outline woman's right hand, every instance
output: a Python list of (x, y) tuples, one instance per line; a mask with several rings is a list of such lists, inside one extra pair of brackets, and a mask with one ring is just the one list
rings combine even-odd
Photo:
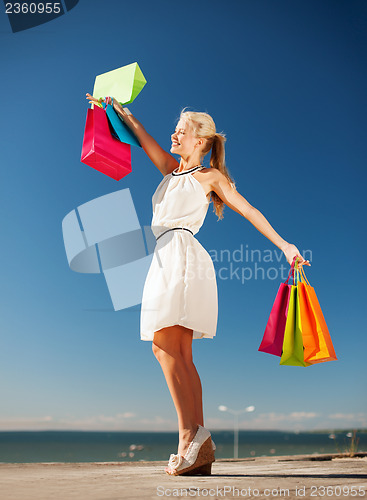
[(295, 257), (297, 257), (298, 258), (297, 265), (299, 268), (303, 265), (306, 265), (311, 266), (310, 262), (309, 261), (304, 259), (302, 255), (300, 253), (297, 247), (293, 244), (287, 243), (285, 247), (283, 248), (283, 252), (289, 264), (292, 265), (292, 263)]

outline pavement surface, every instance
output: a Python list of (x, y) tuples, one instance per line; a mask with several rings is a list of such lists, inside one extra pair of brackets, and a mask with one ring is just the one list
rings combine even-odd
[(171, 477), (164, 473), (165, 462), (71, 463), (54, 463), (0, 464), (0, 500), (100, 500), (178, 498), (208, 498), (212, 499), (265, 498), (313, 499), (322, 498), (344, 499), (349, 498), (367, 498), (367, 453), (361, 453), (354, 457), (327, 455), (290, 456), (218, 460), (213, 465), (211, 476), (189, 476)]

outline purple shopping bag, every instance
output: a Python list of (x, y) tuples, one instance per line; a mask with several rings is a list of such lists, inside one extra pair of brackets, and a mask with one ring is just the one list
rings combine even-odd
[(295, 258), (294, 258), (286, 281), (280, 284), (266, 327), (261, 344), (258, 350), (264, 352), (278, 356), (281, 356), (288, 310), (291, 288), (293, 286), (288, 284), (291, 274), (294, 282), (294, 272)]

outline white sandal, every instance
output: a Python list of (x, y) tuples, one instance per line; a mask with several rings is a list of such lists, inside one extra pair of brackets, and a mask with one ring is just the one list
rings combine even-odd
[(167, 474), (176, 476), (190, 473), (190, 475), (197, 474), (202, 474), (211, 475), (211, 465), (215, 460), (210, 432), (199, 424), (197, 432), (194, 438), (190, 443), (184, 457), (178, 454), (171, 454), (169, 459), (168, 466), (165, 470)]

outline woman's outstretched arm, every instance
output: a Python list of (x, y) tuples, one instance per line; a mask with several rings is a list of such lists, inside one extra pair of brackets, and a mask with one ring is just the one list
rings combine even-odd
[(303, 258), (296, 246), (285, 241), (274, 229), (260, 211), (254, 207), (235, 189), (233, 189), (227, 178), (217, 170), (212, 171), (212, 189), (221, 199), (230, 208), (246, 218), (260, 232), (279, 248), (284, 253), (288, 263), (291, 264), (296, 255), (299, 259), (298, 265), (311, 265), (308, 261)]
[[(138, 139), (143, 149), (152, 162), (160, 171), (164, 176), (172, 172), (178, 165), (177, 160), (160, 146), (150, 134), (146, 131), (144, 127), (132, 114), (128, 114), (116, 99), (114, 99), (113, 104), (114, 110), (120, 115), (124, 122)], [(100, 102), (89, 94), (86, 94), (89, 101), (95, 103)]]

